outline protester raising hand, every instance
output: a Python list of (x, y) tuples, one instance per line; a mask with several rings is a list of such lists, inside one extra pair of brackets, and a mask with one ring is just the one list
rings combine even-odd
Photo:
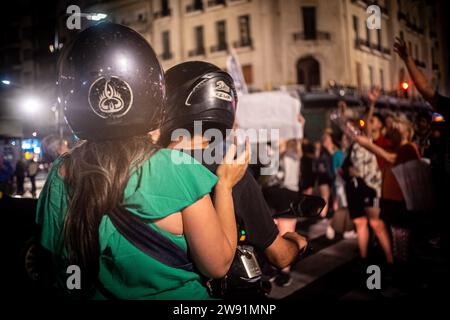
[(374, 87), (368, 92), (368, 96), (369, 106), (374, 106), (376, 102), (381, 94), (381, 89), (378, 87)]
[(402, 60), (406, 60), (410, 54), (409, 50), (407, 48), (406, 44), (404, 40), (396, 36), (394, 46), (393, 48), (394, 50), (399, 56)]

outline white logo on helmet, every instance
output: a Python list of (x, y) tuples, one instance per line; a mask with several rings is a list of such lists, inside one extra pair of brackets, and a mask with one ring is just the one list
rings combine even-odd
[(210, 79), (209, 77), (204, 77), (204, 79), (197, 84), (191, 91), (186, 99), (185, 104), (185, 106), (191, 106), (191, 103), (190, 99), (193, 93), (199, 89), (204, 83)]
[(219, 99), (230, 102), (233, 100), (231, 94), (230, 96), (231, 91), (230, 87), (223, 81), (221, 80), (216, 82), (216, 86), (214, 92), (214, 96)]
[(93, 82), (89, 90), (89, 104), (94, 113), (103, 118), (118, 118), (123, 116), (130, 110), (133, 100), (133, 93), (128, 83), (121, 79), (115, 76), (112, 76), (108, 79), (101, 77)]

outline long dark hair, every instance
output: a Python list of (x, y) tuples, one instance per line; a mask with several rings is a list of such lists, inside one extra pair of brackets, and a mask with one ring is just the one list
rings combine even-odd
[(63, 230), (65, 247), (70, 264), (78, 265), (81, 269), (82, 291), (93, 289), (98, 276), (100, 248), (99, 237), (99, 225), (103, 215), (112, 210), (123, 201), (123, 193), (129, 179), (131, 172), (156, 152), (157, 148), (151, 141), (149, 136), (138, 136), (116, 140), (94, 141), (84, 141), (70, 151), (63, 161), (64, 180), (68, 190), (69, 198), (68, 209)]

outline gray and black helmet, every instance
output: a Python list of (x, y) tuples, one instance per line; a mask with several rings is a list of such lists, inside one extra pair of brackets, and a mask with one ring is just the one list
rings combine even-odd
[(216, 66), (207, 62), (195, 61), (191, 61), (176, 65), (165, 72), (167, 99), (164, 120), (161, 127), (161, 140), (166, 143), (170, 141), (171, 133), (175, 130), (180, 128), (187, 129), (192, 129), (195, 121), (202, 121), (202, 129), (216, 128), (222, 131), (232, 128), (234, 123), (237, 104), (237, 96), (233, 80), (230, 75)]

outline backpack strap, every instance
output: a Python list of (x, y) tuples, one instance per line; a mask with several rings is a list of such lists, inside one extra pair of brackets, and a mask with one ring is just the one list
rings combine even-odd
[(141, 218), (122, 207), (118, 207), (108, 214), (113, 224), (121, 235), (125, 237), (131, 244), (150, 257), (168, 266), (181, 269), (192, 272), (194, 269), (193, 264), (190, 260), (187, 253), (181, 248), (168, 238), (152, 228), (144, 222)]

